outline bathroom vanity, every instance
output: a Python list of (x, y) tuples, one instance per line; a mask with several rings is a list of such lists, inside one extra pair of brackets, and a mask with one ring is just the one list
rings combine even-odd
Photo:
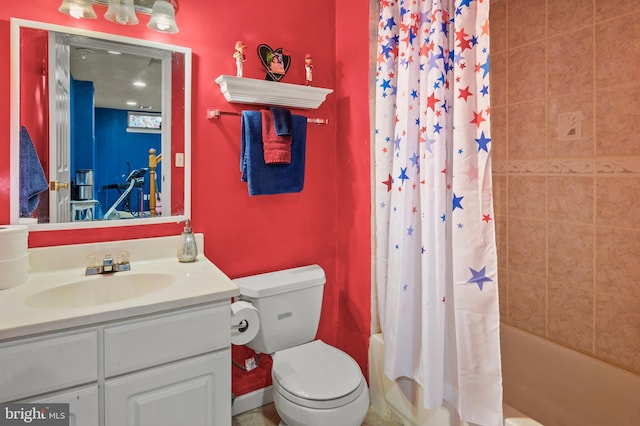
[[(230, 300), (239, 294), (237, 287), (214, 265), (201, 254), (195, 263), (179, 263), (175, 257), (179, 236), (148, 239), (30, 249), (31, 270), (26, 284), (0, 292), (0, 402), (69, 403), (71, 425), (93, 426), (150, 425), (231, 425), (231, 409)], [(87, 254), (116, 256), (123, 249), (130, 253), (131, 271), (88, 277), (84, 275)], [(198, 244), (203, 247), (203, 235), (196, 235)], [(159, 281), (158, 285), (148, 284), (153, 280)]]

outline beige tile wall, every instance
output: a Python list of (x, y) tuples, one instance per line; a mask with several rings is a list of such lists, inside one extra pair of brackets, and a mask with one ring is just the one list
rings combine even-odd
[(491, 0), (491, 58), (492, 130), (495, 210), (499, 261), (500, 308), (503, 321), (640, 374), (640, 0), (558, 0)]

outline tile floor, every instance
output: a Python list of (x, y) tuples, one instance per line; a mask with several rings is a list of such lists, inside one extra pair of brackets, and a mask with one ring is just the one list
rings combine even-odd
[[(272, 403), (239, 415), (233, 418), (232, 426), (278, 426), (280, 419)], [(389, 420), (385, 418), (377, 412), (371, 407), (368, 412), (362, 426), (402, 426), (401, 424)], [(337, 425), (330, 425), (333, 426), (339, 426)]]

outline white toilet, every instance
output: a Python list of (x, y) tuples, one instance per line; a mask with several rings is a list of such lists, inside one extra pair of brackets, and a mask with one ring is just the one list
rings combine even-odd
[(234, 283), (240, 288), (240, 299), (251, 303), (257, 310), (260, 325), (258, 335), (246, 345), (259, 353), (273, 354), (272, 376), (274, 405), (282, 420), (289, 426), (361, 426), (369, 405), (369, 391), (365, 380), (357, 363), (346, 353), (315, 338), (319, 322), (324, 286), (326, 279), (323, 269), (318, 264), (235, 279)]

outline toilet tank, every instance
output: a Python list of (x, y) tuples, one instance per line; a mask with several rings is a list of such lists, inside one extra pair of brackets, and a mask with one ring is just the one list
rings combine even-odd
[(257, 310), (260, 323), (258, 334), (247, 346), (259, 353), (266, 353), (270, 354), (283, 349), (300, 345), (314, 340), (317, 332), (320, 316), (324, 286), (326, 279), (323, 269), (318, 264), (239, 278), (232, 281), (240, 288), (240, 299), (252, 303)]

